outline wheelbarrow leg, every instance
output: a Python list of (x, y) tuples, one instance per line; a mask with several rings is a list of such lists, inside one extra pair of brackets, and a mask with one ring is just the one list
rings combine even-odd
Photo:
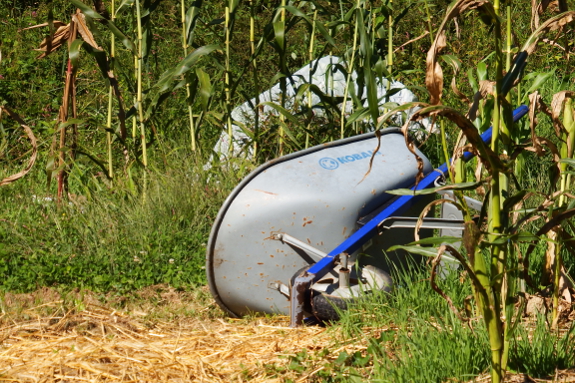
[(295, 278), (293, 285), (291, 288), (290, 317), (290, 327), (297, 327), (302, 325), (304, 317), (304, 310), (305, 300), (309, 291), (315, 275), (304, 271), (303, 273)]

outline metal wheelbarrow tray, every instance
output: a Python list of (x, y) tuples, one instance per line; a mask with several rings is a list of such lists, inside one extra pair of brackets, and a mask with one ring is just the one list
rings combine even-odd
[[(383, 252), (394, 244), (405, 244), (413, 240), (413, 227), (422, 208), (433, 196), (392, 196), (385, 191), (413, 186), (417, 172), (416, 157), (406, 148), (405, 139), (398, 128), (382, 130), (379, 139), (373, 132), (321, 145), (273, 160), (259, 167), (242, 181), (225, 201), (214, 223), (208, 244), (206, 269), (210, 290), (217, 303), (231, 316), (240, 316), (253, 312), (290, 314), (292, 326), (300, 324), (305, 314), (313, 310), (313, 298), (325, 296), (346, 299), (357, 297), (363, 291), (376, 288), (387, 290), (392, 286), (388, 274), (393, 263), (402, 262), (405, 254)], [(425, 156), (418, 151), (418, 156), (423, 160), (426, 177), (417, 185), (417, 189), (429, 188), (447, 169), (445, 164), (435, 172)], [(460, 216), (450, 211), (451, 219), (430, 219), (424, 227), (428, 229), (461, 230)], [(527, 112), (527, 107), (520, 107), (514, 113), (515, 121)], [(486, 142), (491, 138), (489, 130), (482, 137)], [(428, 230), (423, 236), (433, 234)], [(383, 229), (396, 228), (392, 232)]]

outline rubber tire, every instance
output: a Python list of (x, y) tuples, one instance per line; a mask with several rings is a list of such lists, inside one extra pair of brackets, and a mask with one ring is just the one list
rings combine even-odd
[[(338, 321), (340, 317), (339, 313), (347, 310), (348, 304), (356, 302), (363, 298), (344, 298), (323, 293), (316, 293), (311, 300), (312, 312), (315, 317), (320, 321)], [(393, 284), (392, 280), (388, 273), (374, 266), (368, 265), (369, 268), (381, 276), (383, 280), (390, 282), (379, 289), (380, 291), (391, 292)]]

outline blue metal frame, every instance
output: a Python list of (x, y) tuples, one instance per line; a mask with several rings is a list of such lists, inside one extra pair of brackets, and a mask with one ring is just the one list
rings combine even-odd
[[(357, 250), (376, 234), (378, 225), (384, 220), (392, 216), (401, 214), (410, 208), (416, 202), (422, 197), (415, 195), (398, 196), (382, 211), (333, 250), (326, 256), (309, 268), (307, 272), (314, 275), (313, 281), (315, 281), (324, 276), (329, 270), (338, 255), (342, 253), (352, 253)], [(427, 188), (433, 185), (436, 179), (448, 172), (447, 163), (445, 163), (437, 169), (429, 174), (415, 186), (410, 190), (419, 190)], [(513, 111), (513, 121), (516, 122), (528, 112), (528, 106), (522, 105)], [(490, 142), (492, 137), (492, 128), (490, 128), (480, 136), (485, 143)], [(467, 160), (473, 157), (473, 153), (465, 152), (463, 158)]]

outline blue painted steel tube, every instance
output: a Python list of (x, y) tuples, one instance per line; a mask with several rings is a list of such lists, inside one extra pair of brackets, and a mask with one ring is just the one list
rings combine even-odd
[[(392, 216), (400, 214), (409, 209), (421, 196), (408, 195), (397, 197), (382, 211), (333, 250), (327, 255), (308, 269), (308, 273), (315, 275), (314, 281), (325, 275), (333, 264), (336, 256), (342, 253), (352, 253), (357, 250), (371, 238), (377, 234), (377, 226), (384, 220)], [(436, 170), (427, 175), (417, 186), (412, 188), (412, 190), (419, 190), (427, 188), (433, 185), (436, 179), (448, 172), (447, 164), (445, 163)], [(528, 112), (528, 106), (522, 105), (513, 111), (513, 121), (516, 122)], [(480, 136), (485, 143), (490, 142), (492, 137), (492, 128), (490, 128)], [(473, 154), (469, 152), (464, 152), (464, 159), (467, 160), (473, 157)]]

